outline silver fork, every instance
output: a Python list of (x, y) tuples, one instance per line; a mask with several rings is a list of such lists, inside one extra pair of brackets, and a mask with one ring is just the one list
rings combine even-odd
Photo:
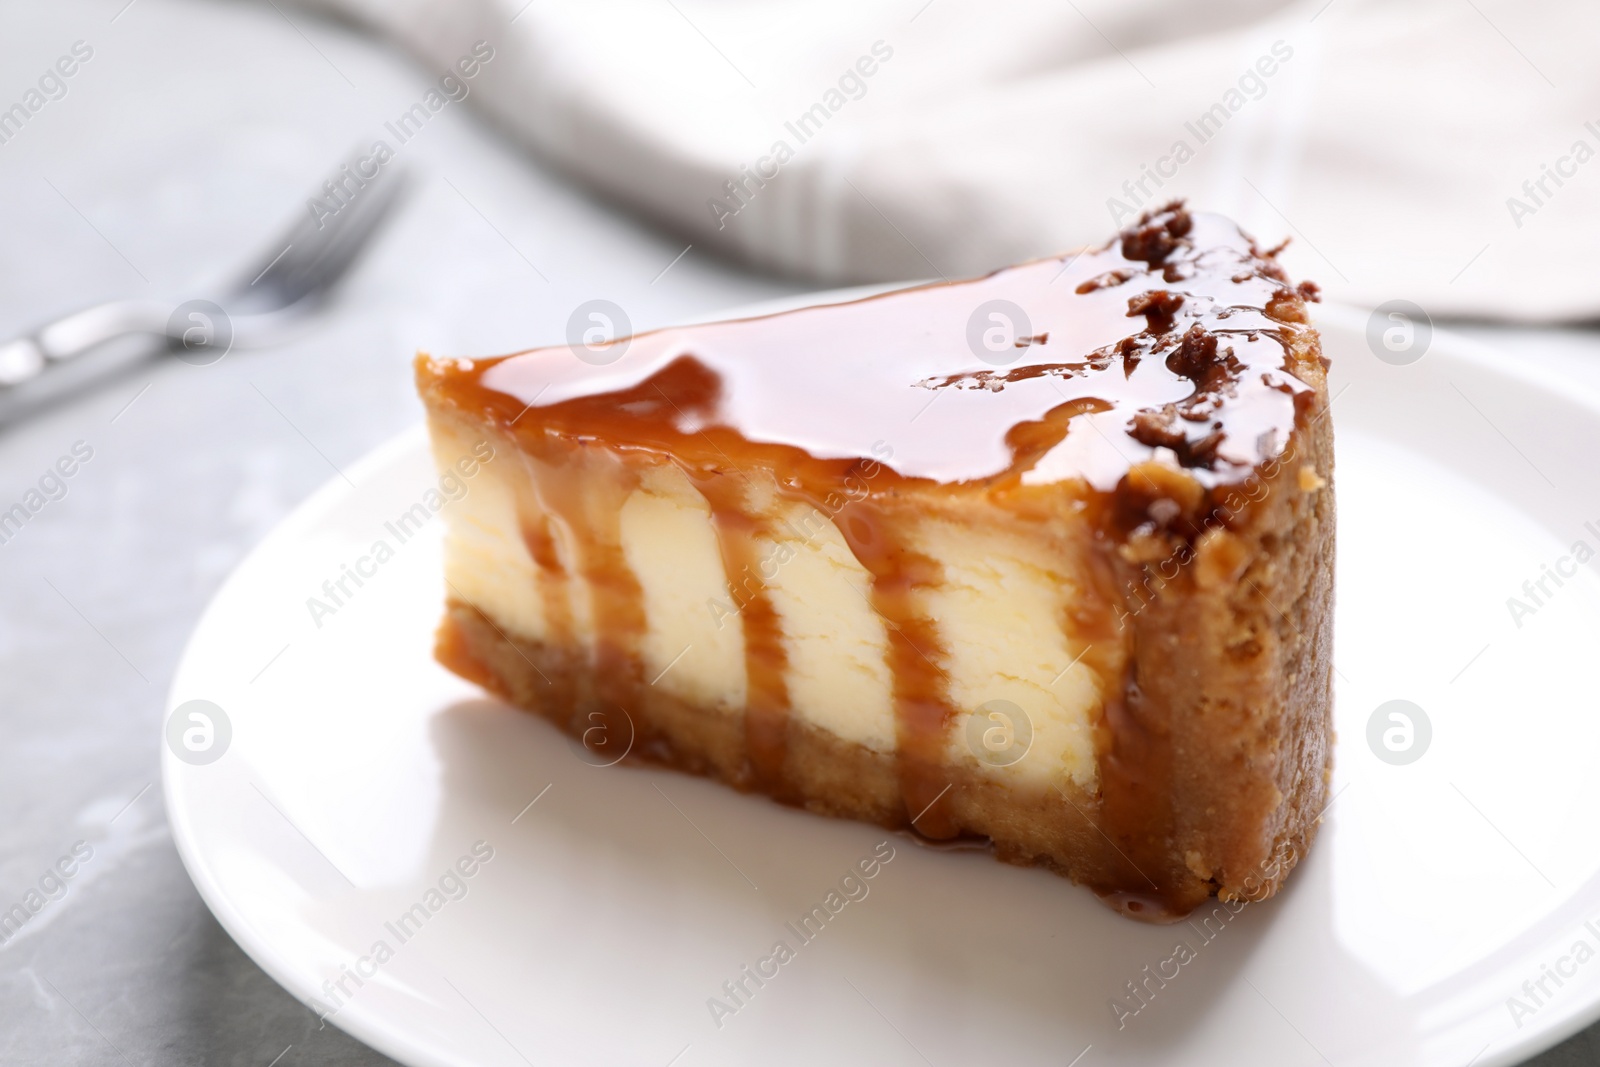
[[(292, 325), (316, 310), (391, 214), (408, 179), (393, 163), (378, 166), (370, 178), (357, 165), (346, 165), (333, 175), (339, 193), (331, 196), (326, 182), (298, 218), (253, 264), (215, 292), (215, 299), (191, 299), (175, 305), (146, 300), (113, 301), (72, 313), (0, 346), (0, 424), (13, 421), (152, 356), (167, 353), (196, 366), (216, 362), (234, 347), (262, 347), (285, 339)], [(143, 345), (111, 345), (121, 338), (144, 338)]]

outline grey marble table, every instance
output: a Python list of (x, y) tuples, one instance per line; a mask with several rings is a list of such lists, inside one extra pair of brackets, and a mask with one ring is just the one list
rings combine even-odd
[[(315, 329), (291, 344), (198, 367), (173, 361), (150, 365), (0, 435), (0, 511), (21, 499), (73, 447), (93, 453), (0, 552), (0, 902), (16, 899), (79, 840), (93, 848), (66, 891), (0, 949), (0, 1063), (258, 1066), (389, 1062), (318, 1020), (257, 968), (215, 923), (182, 868), (166, 825), (157, 770), (164, 695), (186, 637), (222, 578), (277, 521), (340, 467), (419, 419), (407, 368), (412, 351), (495, 352), (558, 338), (570, 309), (593, 296), (620, 302), (638, 328), (794, 291), (794, 284), (750, 275), (632, 221), (508, 147), (468, 108), (451, 104), (401, 151), (418, 178), (411, 202)], [(0, 109), (77, 45), (92, 53), (0, 151), (0, 336), (87, 302), (130, 295), (181, 300), (274, 234), (341, 156), (370, 140), (427, 88), (425, 74), (357, 34), (272, 5), (173, 0), (0, 5)], [(1481, 328), (1480, 336), (1600, 386), (1600, 334)], [(1543, 1067), (1596, 1062), (1600, 1037), (1591, 1030), (1535, 1061)]]

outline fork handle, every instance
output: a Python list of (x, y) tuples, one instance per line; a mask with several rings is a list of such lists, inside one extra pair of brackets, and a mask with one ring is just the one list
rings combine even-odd
[(168, 328), (168, 315), (166, 310), (150, 302), (124, 300), (100, 304), (68, 315), (39, 329), (36, 334), (43, 353), (49, 361), (70, 359), (115, 338), (131, 334), (166, 335)]
[[(113, 377), (137, 364), (171, 348), (165, 339), (169, 332), (169, 309), (144, 301), (118, 301), (89, 307), (56, 320), (20, 338), (0, 345), (0, 427), (4, 427), (64, 400), (93, 385)], [(110, 342), (143, 338), (144, 344)]]
[(41, 377), (55, 364), (69, 361), (116, 338), (132, 335), (166, 336), (168, 329), (168, 315), (160, 306), (149, 302), (124, 300), (100, 304), (70, 314), (45, 325), (32, 333), (0, 346), (0, 394)]

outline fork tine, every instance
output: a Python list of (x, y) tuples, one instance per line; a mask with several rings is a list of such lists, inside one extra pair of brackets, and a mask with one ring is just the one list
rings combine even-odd
[(310, 207), (272, 244), (259, 260), (239, 276), (229, 290), (228, 306), (243, 314), (276, 311), (309, 299), (320, 298), (342, 277), (392, 211), (408, 181), (405, 172), (392, 164), (382, 169), (337, 210), (319, 217)]

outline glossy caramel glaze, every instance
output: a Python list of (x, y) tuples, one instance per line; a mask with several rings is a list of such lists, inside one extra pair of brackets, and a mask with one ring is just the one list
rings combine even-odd
[[(772, 511), (752, 504), (752, 494), (801, 502), (829, 516), (873, 581), (871, 600), (888, 632), (904, 821), (931, 839), (960, 835), (944, 764), (952, 707), (937, 626), (921, 614), (919, 592), (939, 586), (939, 566), (910, 540), (909, 501), (929, 493), (971, 494), (1038, 517), (1064, 500), (1088, 515), (1104, 542), (1081, 567), (1094, 587), (1071, 611), (1071, 629), (1088, 643), (1087, 661), (1110, 686), (1097, 728), (1101, 793), (1094, 823), (1113, 839), (1128, 868), (1098, 887), (1105, 894), (1139, 892), (1178, 913), (1195, 904), (1193, 889), (1171, 892), (1170, 817), (1163, 809), (1172, 754), (1164, 737), (1146, 728), (1124, 618), (1129, 554), (1195, 543), (1204, 531), (1236, 520), (1215, 501), (1281, 455), (1316, 400), (1323, 367), (1307, 365), (1303, 303), (1314, 287), (1292, 288), (1273, 258), (1227, 220), (1171, 207), (1145, 217), (1103, 248), (1005, 269), (983, 278), (757, 318), (654, 331), (595, 349), (552, 347), (486, 360), (419, 359), (418, 375), (425, 397), (496, 425), (522, 446), (534, 496), (522, 527), (556, 626), (570, 627), (568, 603), (554, 593), (564, 575), (580, 578), (594, 591), (599, 702), (624, 709), (635, 686), (644, 616), (640, 588), (622, 558), (616, 516), (645, 466), (668, 461), (683, 470), (708, 503), (746, 641), (748, 783), (783, 800), (788, 711), (782, 629), (760, 578), (759, 545)], [(550, 523), (569, 531), (564, 559)], [(761, 472), (773, 485), (758, 489), (750, 472)]]
[[(515, 417), (531, 404), (543, 429), (654, 449), (713, 466), (765, 452), (789, 466), (795, 453), (844, 465), (858, 459), (882, 460), (899, 476), (948, 484), (1034, 475), (1033, 481), (1082, 477), (1101, 490), (1113, 489), (1129, 465), (1167, 445), (1206, 484), (1236, 480), (1283, 447), (1304, 384), (1289, 370), (1273, 306), (1290, 292), (1281, 269), (1229, 220), (1177, 210), (1160, 214), (1101, 249), (1024, 264), (972, 281), (922, 287), (844, 304), (825, 305), (766, 317), (654, 331), (593, 351), (557, 346), (490, 360), (460, 361), (453, 379), (478, 385), (477, 405)], [(1095, 410), (1093, 431), (1049, 458), (1035, 434), (1063, 404)], [(1027, 321), (1006, 322), (1006, 308), (984, 309), (997, 299), (1021, 308)], [(1010, 347), (985, 348), (983, 334), (992, 342), (1010, 339)], [(1169, 241), (1140, 236), (1153, 228)]]

